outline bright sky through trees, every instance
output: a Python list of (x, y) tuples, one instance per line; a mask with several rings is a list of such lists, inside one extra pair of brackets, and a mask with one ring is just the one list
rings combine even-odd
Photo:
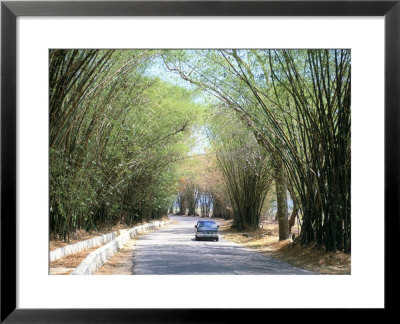
[[(168, 70), (165, 65), (162, 59), (159, 57), (154, 59), (151, 65), (146, 69), (145, 75), (154, 78), (159, 78), (164, 81), (189, 90), (196, 90), (196, 87), (190, 83), (182, 79), (179, 75)], [(196, 129), (192, 135), (195, 143), (191, 148), (189, 155), (191, 156), (201, 154), (205, 154), (207, 149), (211, 146), (204, 128), (201, 126)], [(213, 101), (214, 102), (216, 101), (215, 98), (210, 97), (210, 95), (202, 92), (198, 92), (198, 95), (192, 100), (196, 103), (201, 104)]]

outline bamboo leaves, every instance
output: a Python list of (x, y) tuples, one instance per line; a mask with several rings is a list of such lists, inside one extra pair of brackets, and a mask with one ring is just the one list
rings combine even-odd
[(99, 226), (110, 226), (120, 222), (129, 223), (159, 217), (165, 214), (175, 194), (179, 168), (175, 163), (177, 156), (188, 150), (186, 140), (198, 113), (198, 106), (193, 103), (190, 91), (144, 76), (145, 69), (157, 55), (158, 51), (138, 50), (127, 51), (107, 50), (52, 50), (49, 55), (50, 105), (49, 113), (50, 179), (50, 232), (67, 239), (70, 234), (80, 228), (91, 230)]

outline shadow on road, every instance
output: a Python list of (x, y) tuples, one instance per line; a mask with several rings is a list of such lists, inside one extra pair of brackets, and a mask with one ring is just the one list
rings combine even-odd
[(276, 274), (281, 275), (298, 274), (313, 274), (312, 272), (292, 266), (286, 263), (259, 253), (251, 251), (233, 242), (221, 240), (219, 242), (211, 241), (196, 241), (194, 235), (193, 220), (184, 219), (184, 220), (175, 225), (144, 235), (138, 241), (136, 246), (134, 274), (151, 274), (182, 275), (186, 274), (195, 275), (241, 274), (261, 275)]

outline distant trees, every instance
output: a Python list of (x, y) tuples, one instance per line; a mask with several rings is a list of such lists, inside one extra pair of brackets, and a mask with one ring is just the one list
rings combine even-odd
[(261, 212), (267, 193), (271, 186), (272, 179), (271, 166), (272, 168), (271, 158), (264, 148), (258, 145), (257, 141), (253, 134), (242, 121), (238, 120), (236, 116), (229, 114), (226, 108), (220, 107), (218, 113), (210, 127), (210, 137), (216, 154), (217, 162), (223, 176), (229, 196), (233, 212), (234, 224), (239, 230), (248, 229), (257, 229), (260, 221)]
[(180, 215), (184, 215), (186, 214), (186, 210), (185, 195), (180, 192), (179, 191), (176, 198), (177, 206), (178, 204), (178, 209), (176, 213), (176, 214)]
[(198, 185), (193, 177), (189, 176), (181, 177), (178, 196), (179, 211), (178, 214), (182, 215), (186, 215), (186, 210), (188, 210), (188, 215), (197, 215), (196, 210), (200, 197), (200, 192), (198, 188)]
[(183, 206), (178, 209), (183, 211), (178, 214), (183, 215), (186, 213), (191, 216), (196, 215), (203, 217), (216, 217), (231, 218), (231, 214), (229, 209), (230, 201), (227, 191), (226, 183), (224, 182), (223, 175), (218, 165), (214, 152), (208, 150), (206, 153), (190, 156), (185, 160), (182, 169), (183, 176), (180, 180), (179, 191), (176, 200), (178, 206)]
[(190, 91), (157, 80), (145, 77), (144, 72), (156, 55), (157, 51), (136, 50), (128, 51), (100, 50), (51, 50), (49, 55), (50, 103), (49, 115), (50, 179), (50, 232), (65, 238), (72, 232), (80, 228), (91, 230), (104, 225), (113, 225), (118, 222), (132, 223), (156, 218), (165, 215), (175, 197), (179, 172), (177, 157), (188, 151), (186, 140), (197, 117), (197, 105), (192, 102)]
[(204, 191), (200, 193), (199, 202), (200, 209), (201, 211), (200, 213), (201, 217), (210, 217), (212, 214), (213, 196), (211, 192), (209, 191)]

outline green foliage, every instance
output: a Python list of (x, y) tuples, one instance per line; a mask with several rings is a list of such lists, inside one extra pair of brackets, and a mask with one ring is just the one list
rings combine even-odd
[(66, 239), (72, 231), (81, 228), (91, 230), (104, 225), (112, 226), (118, 222), (130, 223), (149, 220), (164, 215), (174, 199), (180, 174), (179, 165), (180, 157), (188, 152), (188, 139), (201, 108), (193, 102), (191, 92), (156, 79), (145, 77), (143, 72), (158, 52), (152, 51), (55, 50), (50, 52), (50, 226), (50, 231)]
[[(328, 251), (350, 251), (351, 225), (350, 216), (351, 184), (351, 63), (350, 50), (224, 50), (51, 50), (49, 55), (50, 105), (49, 113), (50, 179), (50, 231), (65, 237), (77, 228), (92, 229), (99, 225), (146, 220), (162, 215), (169, 208), (177, 192), (181, 212), (194, 213), (199, 200), (205, 214), (209, 214), (211, 201), (218, 216), (230, 205), (239, 227), (256, 227), (273, 171), (280, 223), (280, 238), (287, 239), (288, 230), (286, 198), (288, 190), (301, 216), (301, 237), (304, 242), (316, 241)], [(217, 161), (187, 158), (190, 147), (196, 139), (192, 137), (195, 123), (208, 126)], [(145, 76), (146, 67), (161, 59), (167, 68), (191, 84), (188, 88), (182, 88), (158, 79)], [(204, 172), (213, 162), (217, 163), (219, 172)], [(224, 185), (215, 180), (223, 177)]]
[(236, 116), (231, 114), (226, 108), (220, 107), (210, 126), (210, 136), (216, 155), (219, 167), (223, 175), (233, 210), (234, 222), (235, 226), (239, 229), (257, 229), (260, 221), (261, 212), (264, 205), (264, 202), (272, 181), (271, 164), (271, 158), (264, 148), (258, 144), (253, 132), (240, 120)]

